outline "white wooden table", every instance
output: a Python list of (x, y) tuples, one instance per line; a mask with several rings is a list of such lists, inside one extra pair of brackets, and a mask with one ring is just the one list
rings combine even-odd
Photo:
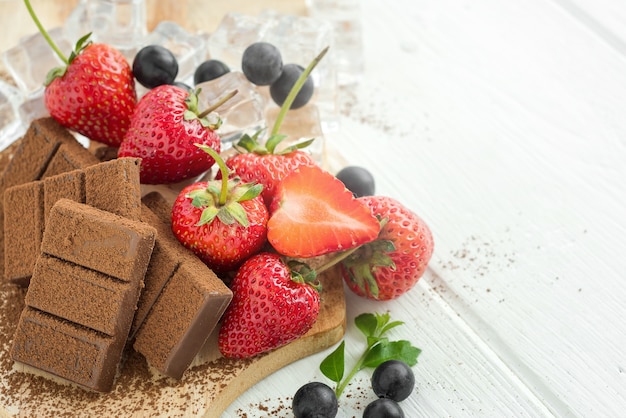
[[(396, 301), (380, 304), (348, 296), (349, 318), (366, 311), (387, 310), (410, 326), (397, 331), (397, 338), (410, 338), (424, 350), (415, 369), (418, 392), (402, 403), (408, 417), (507, 417), (530, 416), (618, 417), (626, 415), (626, 278), (625, 236), (626, 225), (626, 4), (618, 0), (536, 0), (514, 1), (396, 0), (388, 2), (364, 0), (362, 5), (367, 76), (356, 92), (339, 134), (329, 140), (348, 163), (366, 166), (375, 173), (379, 192), (399, 199), (427, 220), (435, 235), (435, 253), (427, 273), (414, 290)], [(233, 405), (226, 417), (266, 398), (277, 403), (304, 380), (322, 378), (314, 366), (326, 353), (297, 363), (251, 389)], [(341, 401), (346, 416), (360, 416), (364, 398), (353, 388), (354, 398)], [(348, 345), (356, 351), (357, 332), (352, 325), (348, 331)], [(360, 387), (366, 387), (368, 374), (362, 373)]]
[[(425, 276), (412, 291), (394, 302), (372, 303), (348, 294), (347, 364), (351, 365), (364, 347), (351, 320), (362, 312), (387, 311), (407, 325), (392, 332), (392, 338), (410, 339), (424, 351), (415, 367), (417, 391), (402, 404), (407, 417), (617, 417), (626, 415), (626, 303), (626, 258), (623, 253), (626, 228), (626, 6), (621, 0), (465, 0), (362, 0), (366, 69), (365, 79), (356, 90), (345, 94), (341, 130), (328, 138), (329, 146), (340, 154), (342, 163), (367, 166), (375, 175), (379, 194), (389, 195), (405, 203), (428, 222), (435, 236), (435, 253)], [(291, 416), (289, 406), (296, 389), (307, 381), (324, 379), (317, 366), (329, 350), (290, 365), (250, 389), (229, 408), (223, 417)], [(361, 372), (340, 400), (340, 417), (360, 417), (364, 406), (375, 397), (368, 389), (369, 372)]]

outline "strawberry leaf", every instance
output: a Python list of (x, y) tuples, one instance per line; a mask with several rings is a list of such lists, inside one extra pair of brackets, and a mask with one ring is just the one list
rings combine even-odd
[(226, 223), (222, 218), (221, 214), (228, 215), (223, 218), (231, 222), (231, 224), (236, 221), (241, 225), (245, 227), (249, 226), (249, 222), (247, 214), (242, 205), (238, 202), (231, 202), (221, 210), (218, 214), (218, 216), (222, 222)]
[(342, 341), (338, 347), (320, 363), (320, 371), (329, 379), (334, 382), (339, 383), (343, 377), (344, 373), (344, 361), (345, 341)]
[(219, 211), (218, 210), (215, 206), (210, 206), (205, 208), (202, 212), (200, 219), (197, 224), (197, 226), (199, 226), (212, 222), (217, 215)]
[(414, 366), (417, 362), (417, 358), (421, 352), (420, 348), (413, 347), (409, 341), (403, 340), (398, 341), (383, 341), (373, 346), (367, 353), (363, 362), (363, 367), (375, 368), (384, 362), (390, 360), (399, 360), (404, 362), (410, 366)]

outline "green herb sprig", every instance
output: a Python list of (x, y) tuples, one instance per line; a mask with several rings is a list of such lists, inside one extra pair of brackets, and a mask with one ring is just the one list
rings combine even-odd
[(355, 317), (355, 326), (366, 336), (367, 348), (344, 379), (345, 365), (345, 340), (341, 342), (339, 346), (320, 363), (320, 371), (329, 379), (337, 384), (334, 394), (339, 398), (353, 377), (361, 370), (365, 368), (375, 368), (382, 363), (389, 360), (400, 360), (412, 367), (417, 363), (417, 357), (421, 354), (421, 349), (415, 347), (407, 340), (390, 341), (385, 335), (391, 329), (404, 324), (402, 321), (391, 321), (389, 313), (379, 314), (365, 313)]

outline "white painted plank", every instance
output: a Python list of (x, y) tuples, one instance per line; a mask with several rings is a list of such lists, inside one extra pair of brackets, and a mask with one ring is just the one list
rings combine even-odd
[(624, 57), (556, 5), (543, 1), (513, 2), (483, 1), (463, 4), (451, 1), (391, 2), (380, 8), (378, 2), (366, 2), (368, 80), (360, 89), (349, 120), (335, 144), (351, 163), (361, 163), (374, 169), (382, 193), (398, 197), (431, 222), (438, 244), (432, 268), (439, 278), (430, 281), (476, 333), (553, 413), (560, 416), (614, 416), (626, 407), (623, 350), (626, 339), (620, 320), (626, 313), (622, 277), (626, 262), (620, 253), (626, 224), (625, 146), (626, 120), (621, 116), (626, 93)]

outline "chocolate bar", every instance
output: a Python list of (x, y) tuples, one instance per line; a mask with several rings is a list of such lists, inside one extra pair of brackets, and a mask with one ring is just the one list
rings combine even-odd
[[(180, 379), (204, 344), (215, 327), (232, 298), (232, 292), (214, 273), (191, 252), (180, 244), (171, 231), (170, 220), (171, 209), (162, 196), (153, 191), (144, 197), (145, 210), (144, 219), (152, 224), (158, 231), (157, 242), (155, 247), (160, 248), (153, 256), (151, 263), (160, 267), (154, 270), (155, 276), (151, 276), (152, 266), (146, 275), (146, 290), (140, 302), (134, 325), (135, 331), (130, 334), (135, 337), (133, 348), (144, 356), (150, 365), (166, 376)], [(156, 291), (149, 291), (151, 287)]]
[(109, 391), (112, 387), (115, 376), (130, 329), (157, 233), (154, 228), (143, 222), (135, 221), (67, 199), (60, 199), (51, 209), (41, 245), (41, 254), (37, 260), (31, 282), (25, 298), (26, 306), (19, 321), (11, 351), (12, 360), (35, 367), (96, 391)]

